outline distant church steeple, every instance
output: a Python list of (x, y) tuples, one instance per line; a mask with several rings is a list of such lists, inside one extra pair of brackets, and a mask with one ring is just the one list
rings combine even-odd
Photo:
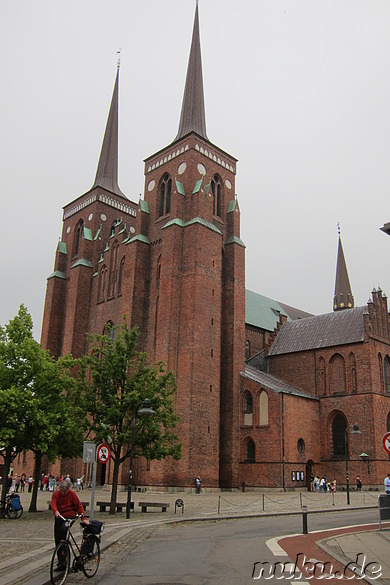
[(196, 7), (191, 48), (189, 59), (181, 113), (178, 132), (174, 142), (182, 138), (191, 132), (194, 132), (207, 140), (204, 98), (202, 68), (200, 41), (198, 10), (198, 1)]
[(117, 73), (108, 117), (95, 180), (92, 188), (101, 187), (110, 191), (120, 196), (125, 197), (118, 185), (118, 106), (119, 84), (119, 59), (118, 62)]
[(340, 229), (338, 225), (339, 242), (338, 245), (338, 253), (336, 271), (336, 277), (334, 297), (333, 305), (334, 311), (353, 308), (354, 306), (354, 300), (351, 289), (345, 258), (341, 241)]

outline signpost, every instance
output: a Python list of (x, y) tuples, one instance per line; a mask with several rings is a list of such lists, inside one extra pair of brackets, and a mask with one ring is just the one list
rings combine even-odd
[(97, 460), (102, 464), (106, 464), (110, 457), (110, 446), (102, 442), (97, 448), (95, 443), (85, 441), (83, 447), (83, 462), (85, 463), (92, 464), (93, 468), (92, 473), (92, 480), (91, 503), (90, 519), (94, 519), (94, 508), (95, 494), (96, 482)]
[(382, 443), (385, 450), (389, 455), (390, 453), (390, 431), (383, 436)]

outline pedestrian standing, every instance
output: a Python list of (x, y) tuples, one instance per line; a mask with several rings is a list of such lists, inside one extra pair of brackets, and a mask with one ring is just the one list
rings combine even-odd
[(200, 494), (201, 484), (201, 480), (199, 476), (198, 476), (195, 481), (196, 487), (196, 494)]
[(387, 495), (390, 495), (390, 474), (389, 472), (386, 478), (385, 477), (384, 483), (385, 491)]

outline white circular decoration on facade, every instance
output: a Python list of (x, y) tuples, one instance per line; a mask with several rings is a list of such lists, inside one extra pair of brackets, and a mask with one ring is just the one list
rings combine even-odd
[(93, 213), (90, 213), (88, 217), (88, 220), (91, 221), (93, 217)]
[(66, 230), (66, 233), (69, 234), (71, 230), (71, 228), (69, 225)]
[(180, 175), (184, 173), (186, 169), (186, 164), (187, 163), (183, 162), (179, 165), (178, 170), (178, 174)]
[(130, 232), (133, 233), (135, 233), (135, 229), (132, 225), (130, 228)]
[(204, 165), (200, 163), (198, 163), (197, 167), (198, 171), (201, 175), (205, 175), (206, 173), (206, 169)]
[(103, 212), (100, 216), (100, 217), (102, 221), (106, 221), (107, 219), (107, 217)]
[(229, 179), (226, 179), (225, 183), (227, 188), (230, 189), (232, 188), (232, 185)]
[(149, 182), (147, 187), (149, 192), (151, 192), (154, 188), (156, 183), (154, 179)]

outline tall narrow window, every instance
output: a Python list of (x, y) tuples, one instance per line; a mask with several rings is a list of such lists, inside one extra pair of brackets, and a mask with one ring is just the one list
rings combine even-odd
[(246, 392), (244, 396), (244, 425), (252, 425), (253, 423), (253, 400), (252, 395), (250, 392)]
[(249, 462), (254, 462), (255, 460), (255, 444), (253, 440), (252, 439), (248, 439), (246, 445), (246, 461)]
[(72, 258), (78, 257), (81, 240), (83, 236), (84, 222), (83, 220), (79, 220), (79, 221), (76, 226), (75, 235), (74, 233), (73, 251)]
[(245, 359), (249, 359), (250, 357), (250, 341), (248, 340), (246, 340), (245, 345)]
[(171, 208), (172, 181), (169, 175), (165, 173), (162, 178), (159, 188), (158, 215), (160, 217), (171, 212)]
[(325, 362), (324, 358), (320, 357), (319, 359), (318, 370), (318, 391), (320, 395), (325, 395), (326, 393), (326, 379), (325, 366)]
[(117, 276), (118, 270), (117, 266), (118, 250), (119, 246), (118, 241), (115, 241), (112, 247), (111, 252), (110, 266), (109, 289), (109, 297), (112, 298), (115, 294), (116, 287), (117, 281)]
[(380, 392), (383, 393), (384, 391), (384, 377), (383, 364), (383, 360), (381, 355), (379, 352), (378, 357), (379, 376), (380, 382)]
[(260, 416), (259, 420), (261, 426), (266, 425), (268, 425), (269, 421), (268, 395), (266, 391), (263, 390), (260, 394), (259, 406), (260, 408)]
[(106, 292), (106, 287), (107, 269), (106, 265), (103, 265), (100, 270), (99, 274), (98, 291), (98, 302), (104, 301)]
[(345, 366), (344, 358), (340, 355), (336, 354), (331, 358), (330, 362), (331, 380), (331, 384), (332, 390), (334, 394), (344, 394), (346, 391)]
[(221, 217), (222, 201), (222, 183), (221, 179), (219, 175), (215, 175), (211, 182), (211, 188), (213, 200), (213, 215)]
[(125, 258), (124, 256), (121, 260), (120, 265), (118, 277), (118, 296), (121, 296), (122, 294), (123, 278), (124, 274)]
[(357, 393), (357, 380), (356, 365), (356, 361), (355, 356), (352, 352), (349, 356), (349, 370), (350, 388), (350, 392), (353, 393)]
[(384, 380), (385, 390), (385, 394), (389, 395), (390, 393), (390, 387), (389, 368), (389, 362), (390, 364), (389, 356), (386, 355), (385, 359), (384, 360)]
[(347, 427), (345, 419), (341, 414), (337, 414), (333, 420), (332, 425), (332, 442), (333, 456), (336, 458), (344, 458), (346, 455), (346, 431), (345, 433)]

